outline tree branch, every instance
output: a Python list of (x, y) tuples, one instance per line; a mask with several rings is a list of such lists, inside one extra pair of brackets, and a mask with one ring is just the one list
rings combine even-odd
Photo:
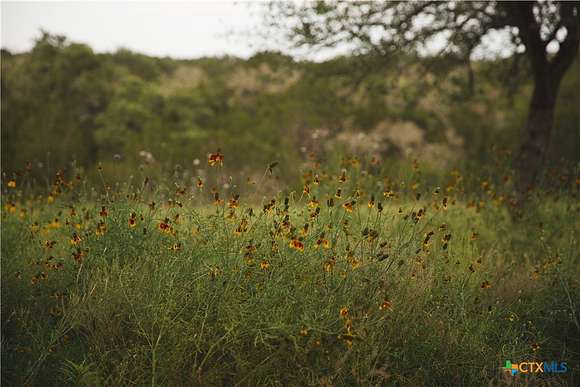
[(573, 2), (568, 3), (562, 3), (560, 6), (560, 12), (562, 25), (567, 29), (567, 35), (565, 39), (560, 45), (560, 49), (550, 64), (550, 71), (552, 75), (555, 86), (557, 88), (566, 71), (571, 65), (578, 52), (580, 44), (580, 2)]
[(543, 76), (547, 68), (547, 59), (545, 49), (545, 44), (542, 40), (540, 34), (540, 27), (534, 17), (533, 10), (534, 2), (522, 1), (520, 2), (510, 2), (502, 3), (511, 23), (518, 28), (523, 43), (528, 51), (533, 71), (536, 76)]

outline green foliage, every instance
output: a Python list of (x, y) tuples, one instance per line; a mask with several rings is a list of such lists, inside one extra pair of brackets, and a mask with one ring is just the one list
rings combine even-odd
[[(69, 180), (59, 173), (48, 196), (38, 196), (26, 186), (24, 178), (3, 184), (1, 293), (2, 343), (2, 383), (8, 385), (385, 385), (505, 385), (515, 382), (500, 371), (505, 360), (567, 360), (571, 371), (562, 375), (524, 375), (526, 383), (571, 383), (578, 375), (578, 354), (574, 352), (580, 330), (577, 313), (579, 293), (577, 189), (555, 176), (550, 192), (538, 190), (520, 223), (513, 223), (508, 215), (512, 200), (510, 182), (501, 178), (499, 169), (469, 169), (442, 175), (431, 173), (429, 164), (381, 165), (374, 160), (345, 157), (335, 163), (321, 164), (314, 158), (297, 173), (303, 176), (302, 184), (268, 197), (267, 181), (274, 178), (268, 173), (255, 185), (235, 175), (229, 188), (211, 189), (211, 182), (228, 165), (227, 156), (223, 167), (217, 165), (201, 186), (158, 183), (156, 187), (131, 181), (115, 187), (105, 179), (102, 186), (91, 187), (85, 176)], [(246, 195), (234, 195), (250, 185)], [(100, 176), (108, 174), (106, 164)]]
[[(397, 68), (384, 67), (371, 56), (344, 57), (321, 63), (297, 62), (286, 56), (270, 52), (260, 53), (245, 61), (231, 57), (198, 59), (190, 61), (152, 58), (122, 49), (113, 54), (95, 54), (88, 46), (68, 42), (65, 38), (44, 34), (30, 53), (14, 55), (2, 50), (2, 162), (4, 172), (12, 173), (28, 167), (39, 183), (58, 169), (69, 168), (71, 163), (93, 172), (100, 162), (115, 163), (119, 180), (125, 179), (145, 163), (141, 151), (150, 152), (158, 166), (157, 170), (172, 170), (176, 164), (189, 169), (193, 160), (206, 158), (205, 150), (221, 148), (229, 156), (231, 172), (261, 173), (262, 166), (274, 160), (280, 160), (279, 176), (289, 182), (297, 179), (294, 165), (304, 161), (309, 151), (330, 155), (341, 147), (367, 155), (371, 150), (354, 150), (341, 133), (356, 139), (357, 133), (379, 134), (383, 140), (367, 140), (367, 147), (378, 144), (372, 151), (382, 158), (392, 155), (426, 155), (423, 146), (434, 144), (444, 149), (440, 158), (453, 160), (453, 155), (480, 164), (488, 157), (491, 144), (500, 143), (514, 151), (520, 142), (520, 131), (526, 115), (530, 87), (525, 68), (518, 70), (518, 81), (505, 89), (506, 75), (513, 71), (510, 59), (473, 63), (475, 84), (471, 91), (466, 74), (444, 58), (418, 61), (412, 57), (399, 59)], [(579, 98), (576, 85), (580, 67), (577, 60), (562, 86), (554, 133), (552, 158), (578, 162), (579, 114), (574, 104)], [(422, 132), (420, 144), (409, 150), (391, 137), (406, 133), (409, 124)], [(449, 133), (458, 138), (461, 145), (450, 145)], [(322, 137), (313, 137), (319, 128), (328, 129)]]

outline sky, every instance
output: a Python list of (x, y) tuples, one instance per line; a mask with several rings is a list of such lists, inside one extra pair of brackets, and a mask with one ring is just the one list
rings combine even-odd
[(259, 25), (261, 20), (257, 11), (256, 3), (225, 1), (148, 2), (138, 1), (47, 1), (37, 2), (15, 1), (1, 1), (1, 46), (15, 53), (30, 50), (42, 29), (52, 33), (65, 35), (71, 41), (89, 44), (96, 52), (111, 52), (121, 47), (153, 56), (169, 56), (177, 58), (195, 58), (205, 56), (221, 56), (227, 54), (246, 58), (256, 51), (247, 37), (241, 36), (240, 32), (247, 32)]
[[(262, 22), (260, 12), (262, 3), (248, 0), (226, 0), (152, 1), (5, 1), (1, 0), (1, 46), (13, 52), (22, 52), (30, 50), (43, 29), (50, 33), (63, 35), (71, 41), (88, 44), (97, 52), (110, 52), (122, 48), (149, 55), (161, 57), (167, 56), (186, 59), (207, 56), (218, 56), (229, 55), (247, 58), (257, 51), (268, 49), (279, 49), (295, 56), (321, 61), (338, 54), (346, 54), (350, 49), (346, 46), (338, 46), (333, 49), (313, 52), (288, 51), (259, 38), (255, 32)], [(507, 56), (511, 52), (505, 50), (505, 36), (491, 34), (485, 37), (483, 47), (473, 54), (475, 58), (498, 55)], [(442, 46), (442, 42), (434, 42)]]

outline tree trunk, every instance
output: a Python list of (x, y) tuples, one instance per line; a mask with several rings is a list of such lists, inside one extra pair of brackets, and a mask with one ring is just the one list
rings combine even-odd
[[(542, 23), (537, 20), (537, 3), (530, 1), (501, 2), (508, 16), (519, 31), (519, 35), (526, 48), (526, 54), (529, 58), (534, 78), (534, 89), (522, 144), (515, 165), (517, 175), (516, 184), (516, 198), (519, 209), (514, 214), (520, 213), (542, 169), (550, 143), (551, 134), (554, 122), (555, 104), (560, 83), (564, 75), (572, 64), (578, 52), (580, 43), (580, 2), (558, 2), (559, 23), (554, 26), (553, 35), (548, 40), (544, 40), (541, 33)], [(546, 50), (550, 41), (554, 39), (562, 26), (566, 29), (567, 34), (564, 40), (559, 42), (559, 51), (550, 59)]]
[(534, 186), (540, 173), (545, 160), (550, 143), (551, 134), (554, 122), (555, 105), (556, 101), (557, 87), (551, 82), (550, 78), (547, 74), (535, 77), (535, 85), (526, 123), (524, 134), (525, 138), (522, 142), (519, 153), (516, 160), (516, 165), (517, 178), (516, 182), (517, 198), (519, 204), (523, 205)]

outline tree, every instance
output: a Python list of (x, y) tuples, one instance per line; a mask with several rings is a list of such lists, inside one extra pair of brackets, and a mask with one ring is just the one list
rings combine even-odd
[(468, 65), (474, 51), (480, 48), (485, 37), (499, 31), (509, 35), (511, 42), (511, 54), (515, 56), (524, 55), (528, 58), (532, 71), (534, 87), (519, 153), (515, 161), (517, 176), (516, 187), (519, 201), (523, 202), (535, 183), (545, 161), (553, 125), (556, 99), (562, 78), (571, 65), (578, 51), (580, 40), (580, 2), (540, 1), (496, 2), (439, 2), (433, 1), (411, 2), (370, 2), (318, 1), (299, 3), (274, 3), (270, 5), (269, 24), (285, 31), (285, 35), (295, 47), (326, 48), (347, 47), (355, 52), (378, 58), (385, 64), (404, 54), (426, 54), (445, 55)]
[(18, 170), (27, 162), (35, 161), (45, 163), (47, 168), (63, 168), (74, 159), (78, 165), (85, 167), (95, 163), (97, 156), (97, 145), (94, 139), (95, 118), (105, 107), (110, 95), (110, 72), (98, 55), (88, 46), (68, 42), (65, 37), (42, 32), (30, 53), (10, 55), (3, 52), (2, 61), (2, 162), (5, 170)]

